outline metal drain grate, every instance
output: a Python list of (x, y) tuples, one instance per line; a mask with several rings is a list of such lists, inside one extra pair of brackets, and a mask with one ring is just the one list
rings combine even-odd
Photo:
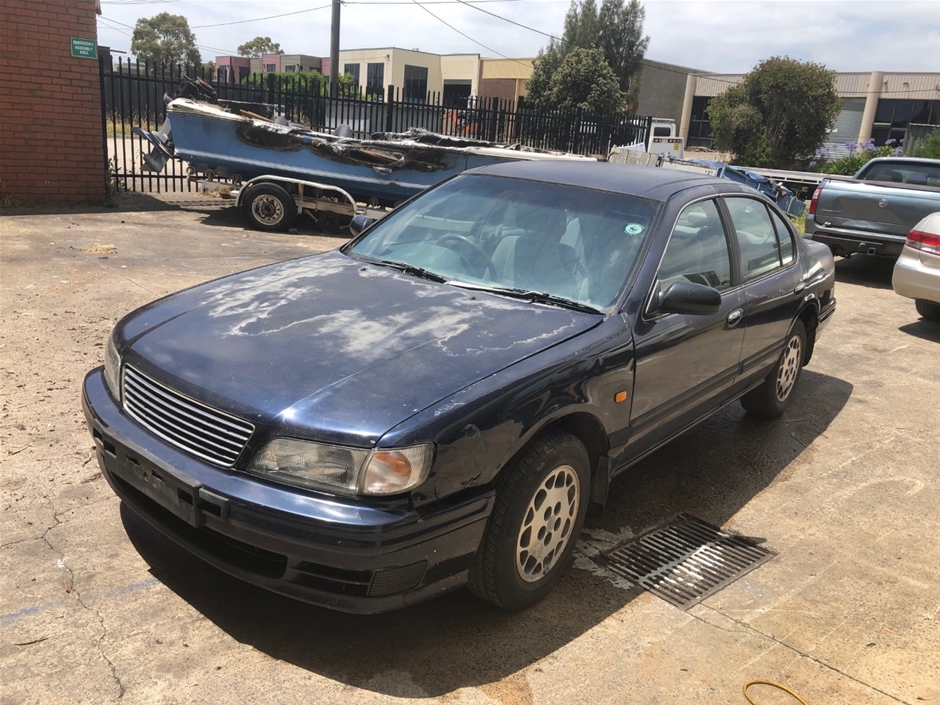
[(686, 514), (681, 515), (664, 527), (650, 532), (611, 549), (606, 555), (609, 569), (678, 607), (686, 609), (715, 593), (774, 556), (774, 552), (759, 546), (751, 539), (733, 534)]

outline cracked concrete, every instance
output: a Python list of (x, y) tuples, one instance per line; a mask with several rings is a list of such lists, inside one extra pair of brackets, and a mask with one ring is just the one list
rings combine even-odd
[[(376, 703), (430, 700), (452, 703), (740, 703), (743, 683), (760, 678), (788, 684), (810, 703), (940, 703), (940, 535), (937, 416), (940, 382), (935, 374), (940, 328), (918, 320), (912, 304), (889, 291), (890, 265), (858, 258), (839, 263), (838, 310), (785, 416), (776, 423), (757, 424), (731, 406), (615, 481), (607, 513), (589, 523), (576, 566), (546, 601), (522, 614), (495, 613), (461, 591), (399, 613), (367, 618), (332, 613), (263, 592), (204, 566), (121, 507), (98, 472), (78, 399), (83, 374), (101, 362), (105, 337), (120, 315), (165, 293), (230, 272), (333, 247), (341, 240), (302, 235), (265, 235), (243, 229), (238, 213), (208, 205), (179, 210), (35, 215), (1, 218), (0, 361), (0, 510), (0, 703), (185, 703), (215, 700), (250, 703)], [(594, 554), (666, 520), (680, 510), (766, 542), (778, 556), (685, 613), (632, 586), (590, 560)], [(753, 689), (762, 705), (793, 702), (778, 690)]]

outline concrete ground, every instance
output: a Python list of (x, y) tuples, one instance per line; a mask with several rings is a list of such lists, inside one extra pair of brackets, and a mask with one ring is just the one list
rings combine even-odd
[[(918, 319), (913, 304), (890, 291), (890, 263), (861, 257), (839, 262), (838, 310), (781, 421), (754, 423), (735, 404), (647, 460), (614, 484), (607, 513), (587, 525), (576, 566), (546, 601), (521, 614), (501, 614), (460, 591), (404, 611), (376, 617), (355, 617), (307, 606), (238, 582), (192, 558), (122, 507), (100, 476), (79, 404), (83, 373), (101, 363), (105, 338), (120, 315), (165, 293), (252, 266), (336, 247), (342, 238), (262, 234), (245, 229), (237, 212), (206, 202), (181, 209), (12, 216), (0, 218), (0, 301), (2, 305), (0, 431), (0, 703), (273, 703), (380, 703), (418, 700), (452, 703), (745, 703), (741, 686), (751, 679), (775, 680), (797, 691), (809, 703), (940, 703), (940, 436), (938, 432), (940, 327)], [(749, 536), (759, 536), (779, 555), (686, 613), (606, 573), (590, 556), (681, 511)], [(781, 692), (759, 685), (750, 692), (763, 705), (795, 702)]]

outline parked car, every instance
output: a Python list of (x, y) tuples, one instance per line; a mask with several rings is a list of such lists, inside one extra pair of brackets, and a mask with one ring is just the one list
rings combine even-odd
[(902, 296), (914, 299), (917, 312), (923, 317), (932, 321), (940, 321), (940, 212), (935, 212), (920, 220), (909, 233), (901, 254), (894, 268), (892, 284), (895, 292)]
[(813, 194), (805, 223), (806, 236), (828, 245), (836, 255), (848, 256), (859, 253), (895, 258), (900, 255), (909, 231), (921, 218), (940, 209), (940, 160), (896, 157), (870, 159), (855, 175), (854, 180), (823, 180)]
[(339, 610), (374, 612), (397, 608), (467, 584), (474, 593), (506, 609), (524, 608), (544, 596), (567, 568), (586, 514), (603, 508), (611, 478), (735, 398), (758, 417), (779, 417), (835, 306), (833, 257), (824, 246), (801, 239), (773, 204), (749, 187), (690, 173), (596, 163), (513, 162), (470, 171), (433, 188), (371, 225), (337, 251), (266, 266), (169, 295), (122, 318), (107, 343), (106, 362), (84, 380), (83, 405), (103, 474), (122, 501), (186, 548), (226, 572), (277, 592)]

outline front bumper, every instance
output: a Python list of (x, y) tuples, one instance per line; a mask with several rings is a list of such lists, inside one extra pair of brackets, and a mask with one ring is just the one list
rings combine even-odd
[(893, 271), (892, 285), (895, 292), (900, 295), (912, 299), (920, 299), (940, 304), (940, 256), (918, 251), (909, 247), (905, 247)]
[(115, 493), (143, 518), (185, 548), (220, 569), (243, 580), (304, 601), (348, 612), (375, 613), (399, 608), (464, 584), (495, 498), (492, 490), (438, 506), (431, 512), (376, 508), (350, 500), (320, 497), (254, 479), (245, 473), (218, 468), (193, 458), (152, 435), (126, 416), (109, 394), (99, 367), (86, 376), (83, 387), (83, 410), (96, 445), (99, 467)]

